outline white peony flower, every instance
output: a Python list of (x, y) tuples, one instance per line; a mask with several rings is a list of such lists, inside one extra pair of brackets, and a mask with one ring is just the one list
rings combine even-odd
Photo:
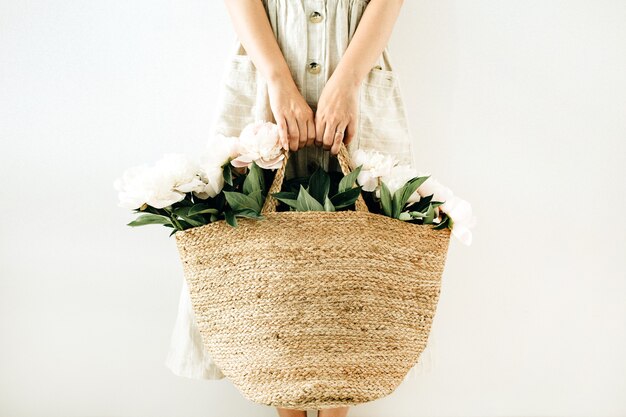
[(470, 228), (474, 227), (477, 221), (476, 217), (472, 213), (472, 207), (468, 202), (456, 196), (452, 195), (439, 208), (449, 216), (453, 220), (452, 231), (453, 235), (457, 238), (464, 244), (469, 246), (472, 241), (472, 233)]
[(118, 206), (130, 209), (136, 209), (142, 207), (150, 198), (151, 194), (150, 180), (149, 176), (151, 172), (147, 164), (141, 165), (129, 168), (123, 173), (122, 177), (118, 178), (114, 181), (114, 187), (118, 192), (119, 201)]
[(223, 168), (220, 166), (215, 166), (207, 165), (202, 167), (199, 174), (204, 186), (199, 190), (194, 191), (194, 195), (201, 199), (213, 198), (221, 192), (224, 186)]
[(422, 197), (433, 195), (432, 200), (443, 202), (443, 204), (435, 208), (436, 223), (441, 222), (440, 212), (445, 212), (452, 221), (452, 232), (455, 237), (460, 240), (463, 244), (470, 245), (472, 241), (472, 234), (470, 229), (476, 224), (476, 218), (472, 213), (471, 205), (466, 201), (453, 194), (452, 190), (431, 177), (429, 177), (417, 190)]
[(218, 134), (207, 143), (207, 148), (198, 156), (199, 175), (204, 185), (201, 189), (194, 191), (194, 195), (202, 199), (212, 198), (219, 194), (224, 187), (223, 166), (233, 158), (239, 156), (238, 149), (238, 138), (225, 136), (221, 134)]
[[(453, 193), (451, 189), (443, 185), (438, 181), (431, 176), (427, 180), (418, 187), (417, 192), (423, 197), (433, 195), (432, 201), (445, 201), (453, 195)], [(419, 176), (426, 176), (420, 173)]]
[(173, 190), (171, 186), (171, 180), (151, 167), (146, 167), (143, 166), (127, 169), (122, 178), (117, 179), (114, 183), (115, 188), (119, 191), (119, 206), (131, 209), (138, 209), (145, 205), (151, 206), (155, 208), (162, 208), (184, 199), (185, 193)]
[(444, 203), (435, 208), (434, 224), (442, 221), (441, 212), (445, 213), (452, 221), (452, 232), (454, 236), (466, 245), (470, 245), (472, 241), (472, 234), (470, 229), (476, 224), (476, 218), (472, 213), (471, 205), (466, 201), (454, 195), (453, 191), (433, 178), (430, 173), (416, 170), (409, 164), (398, 164), (397, 160), (392, 157), (373, 150), (357, 149), (350, 153), (355, 166), (362, 165), (357, 181), (364, 191), (375, 191), (376, 196), (380, 199), (380, 182), (385, 183), (392, 195), (414, 177), (428, 177), (417, 189), (413, 195), (409, 198), (408, 203), (418, 202), (422, 197), (433, 196), (431, 201), (438, 201)]
[(166, 153), (161, 159), (157, 161), (154, 168), (163, 182), (163, 187), (171, 187), (172, 190), (184, 193), (192, 192), (203, 186), (201, 181), (197, 174), (199, 170), (197, 163), (187, 155), (179, 153)]
[(238, 150), (239, 156), (231, 161), (232, 165), (239, 168), (244, 167), (249, 167), (253, 161), (262, 168), (267, 169), (276, 169), (280, 167), (284, 158), (284, 150), (280, 142), (279, 128), (277, 124), (262, 120), (249, 123), (242, 131), (239, 137), (238, 144)]
[(355, 167), (362, 166), (357, 179), (358, 184), (361, 185), (363, 190), (368, 192), (375, 191), (379, 185), (381, 177), (389, 176), (393, 167), (399, 162), (390, 155), (386, 155), (374, 150), (369, 150), (357, 149), (352, 152), (352, 159)]
[(239, 138), (235, 136), (231, 137), (219, 133), (210, 138), (204, 151), (201, 155), (200, 159), (203, 164), (222, 166), (230, 160), (239, 156), (239, 146), (238, 144)]
[(192, 192), (203, 188), (204, 184), (197, 175), (197, 165), (185, 155), (181, 154), (167, 153), (152, 167), (145, 164), (127, 169), (122, 176), (114, 181), (114, 188), (119, 191), (119, 206), (132, 209), (140, 208), (145, 204), (157, 208), (163, 208), (183, 200), (187, 192)]

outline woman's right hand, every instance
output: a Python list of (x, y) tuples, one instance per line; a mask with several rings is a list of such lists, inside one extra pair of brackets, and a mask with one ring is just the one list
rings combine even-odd
[(290, 77), (268, 81), (268, 90), (271, 109), (280, 131), (281, 143), (284, 149), (292, 151), (296, 151), (303, 147), (312, 145), (316, 137), (314, 117), (313, 111), (301, 94), (294, 82)]

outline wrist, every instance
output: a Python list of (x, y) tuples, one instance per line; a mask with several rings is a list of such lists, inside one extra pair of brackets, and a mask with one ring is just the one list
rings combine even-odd
[(345, 69), (338, 66), (330, 77), (341, 85), (346, 86), (350, 88), (358, 89), (362, 84), (363, 78), (358, 72), (352, 69)]
[(291, 86), (291, 85), (295, 86), (295, 83), (292, 77), (291, 71), (287, 67), (286, 69), (278, 70), (270, 72), (267, 77), (267, 84), (278, 87), (282, 87), (282, 88)]

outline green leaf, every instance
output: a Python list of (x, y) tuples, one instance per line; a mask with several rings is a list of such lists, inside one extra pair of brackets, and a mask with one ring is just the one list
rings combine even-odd
[(192, 216), (203, 214), (217, 214), (220, 212), (215, 208), (208, 207), (206, 204), (200, 203), (198, 203), (190, 207), (188, 213), (187, 211), (187, 215)]
[(281, 193), (273, 193), (272, 196), (273, 196), (278, 200), (297, 210), (298, 208), (297, 197), (292, 199), (293, 198), (289, 198), (279, 197), (276, 195)]
[(297, 211), (324, 211), (324, 207), (314, 198), (307, 191), (301, 184), (297, 201)]
[(403, 186), (394, 192), (393, 201), (392, 217), (398, 218), (404, 207), (407, 201), (410, 197), (417, 189), (423, 182), (427, 180), (428, 176), (422, 177), (415, 177), (411, 179)]
[(126, 224), (133, 227), (151, 224), (169, 224), (173, 226), (172, 222), (170, 218), (166, 216), (149, 213), (142, 214), (134, 220)]
[(238, 217), (243, 217), (256, 219), (260, 220), (266, 218), (256, 211), (246, 209), (244, 210), (238, 211), (233, 214)]
[(347, 175), (342, 178), (339, 183), (338, 188), (338, 194), (346, 191), (352, 188), (361, 170), (362, 166), (363, 165), (359, 165)]
[(443, 229), (446, 227), (448, 227), (450, 218), (446, 216), (445, 217), (440, 223), (432, 228), (438, 230)]
[(407, 212), (403, 212), (399, 215), (398, 219), (404, 221), (412, 220), (413, 217)]
[(248, 173), (244, 181), (243, 186), (243, 190), (244, 194), (249, 195), (256, 191), (264, 189), (264, 178), (262, 170), (255, 162), (252, 162), (249, 168)]
[(415, 217), (422, 218), (426, 216), (426, 214), (421, 212), (415, 211), (410, 211), (409, 214), (413, 217)]
[(426, 212), (426, 216), (424, 218), (424, 223), (426, 224), (430, 224), (433, 222), (435, 211), (434, 213), (434, 209), (432, 205), (429, 205), (429, 206)]
[(448, 217), (449, 221), (449, 226), (447, 226), (451, 229), (453, 229), (454, 225), (454, 220), (452, 218)]
[(324, 210), (327, 211), (332, 212), (336, 211), (334, 206), (332, 202), (329, 197), (326, 197), (324, 203)]
[(202, 218), (194, 217), (189, 215), (189, 212), (192, 207), (186, 206), (184, 207), (179, 207), (173, 210), (174, 214), (180, 217), (192, 226), (200, 226), (205, 224)]
[(246, 195), (242, 193), (231, 191), (224, 191), (225, 198), (230, 206), (233, 210), (238, 211), (248, 209), (259, 211), (258, 201), (253, 197)]
[(237, 226), (237, 222), (234, 213), (230, 210), (228, 210), (224, 212), (225, 219), (227, 223), (233, 227), (235, 227)]
[(229, 161), (223, 166), (223, 176), (225, 183), (226, 183), (232, 186), (233, 184), (232, 171), (232, 167)]
[(297, 194), (299, 194), (295, 191), (282, 191), (275, 193), (271, 194), (273, 197), (282, 202), (286, 204), (290, 207), (296, 209), (297, 199)]
[(172, 231), (169, 235), (168, 237), (171, 237), (173, 234), (177, 232), (177, 229), (173, 228), (175, 229), (173, 230)]
[(193, 227), (195, 227), (191, 225), (191, 224), (183, 220), (177, 220), (178, 224), (179, 223), (183, 230)]
[(321, 166), (318, 166), (310, 178), (308, 186), (308, 191), (311, 196), (321, 204), (324, 202), (328, 194), (330, 187), (330, 179), (329, 175), (325, 172)]
[(204, 221), (181, 215), (180, 217), (187, 223), (188, 223), (190, 227), (194, 227), (201, 226), (207, 223), (204, 222)]
[(253, 198), (255, 201), (257, 205), (254, 209), (255, 211), (260, 212), (264, 202), (263, 191), (260, 189), (249, 194), (249, 197)]
[(344, 208), (350, 206), (354, 204), (361, 192), (361, 186), (356, 186), (358, 187), (350, 188), (346, 191), (340, 192), (332, 197), (331, 196), (331, 201), (334, 205), (336, 209)]
[(393, 207), (391, 194), (388, 188), (384, 182), (381, 182), (380, 193), (380, 198), (383, 211), (385, 215), (391, 217), (392, 215), (392, 211)]
[(276, 198), (280, 198), (293, 199), (293, 200), (297, 199), (297, 195), (298, 195), (297, 191), (281, 191), (279, 192), (271, 194)]

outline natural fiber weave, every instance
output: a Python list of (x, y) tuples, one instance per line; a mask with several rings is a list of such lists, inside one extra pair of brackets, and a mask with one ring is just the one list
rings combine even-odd
[[(438, 301), (450, 236), (450, 229), (433, 230), (431, 225), (416, 225), (362, 210), (333, 212), (276, 212), (274, 204), (265, 204), (264, 209), (265, 220), (240, 218), (236, 229), (221, 221), (175, 233), (176, 240), (196, 319), (206, 350), (225, 375), (249, 400), (271, 406), (301, 409), (317, 409), (357, 404), (377, 399), (392, 393), (415, 364), (426, 345)], [(343, 145), (340, 157), (349, 170), (349, 156)], [(285, 161), (272, 186), (282, 183)]]

